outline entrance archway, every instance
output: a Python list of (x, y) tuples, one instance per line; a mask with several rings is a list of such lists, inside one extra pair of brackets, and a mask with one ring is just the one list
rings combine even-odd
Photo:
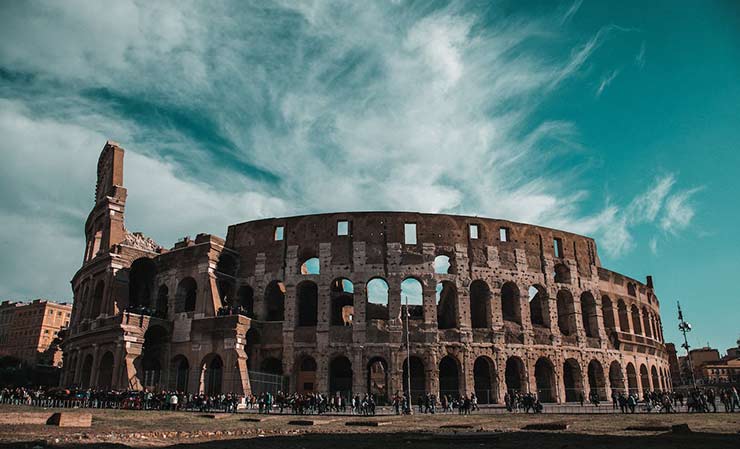
[(647, 394), (650, 390), (650, 380), (647, 367), (643, 363), (640, 367), (640, 379), (642, 391), (643, 395)]
[(589, 386), (589, 397), (596, 392), (600, 400), (607, 400), (607, 396), (605, 386), (605, 382), (603, 369), (601, 363), (595, 359), (594, 359), (589, 362), (587, 375)]
[(139, 377), (142, 386), (151, 389), (156, 389), (160, 386), (161, 380), (162, 364), (166, 359), (164, 358), (168, 339), (168, 332), (161, 326), (152, 326), (145, 332), (141, 358), (141, 363), (142, 373)]
[(563, 371), (563, 379), (565, 390), (565, 398), (566, 402), (574, 402), (579, 401), (580, 397), (583, 393), (583, 386), (581, 369), (578, 363), (575, 359), (568, 359), (564, 362)]
[[(411, 393), (412, 400), (417, 398), (426, 392), (426, 377), (424, 363), (419, 357), (411, 356), (410, 359), (410, 375)], [(409, 371), (409, 361), (408, 359), (404, 361), (403, 370), (403, 388), (404, 392), (408, 393)]]
[(634, 365), (629, 362), (626, 369), (627, 373), (628, 386), (629, 394), (635, 394), (635, 395), (639, 394), (638, 386), (637, 381), (637, 374)]
[(662, 387), (660, 387), (660, 382), (657, 370), (654, 365), (651, 369), (651, 376), (653, 388), (653, 390), (658, 390)]
[(296, 391), (299, 393), (312, 393), (315, 389), (317, 364), (314, 358), (309, 356), (304, 356), (297, 364)]
[(331, 361), (329, 365), (329, 391), (332, 395), (338, 392), (347, 397), (351, 397), (352, 385), (352, 368), (350, 360), (346, 357), (342, 356), (338, 356)]
[(524, 364), (521, 358), (514, 356), (507, 358), (505, 370), (505, 380), (507, 391), (510, 394), (523, 391), (527, 383)]
[(481, 356), (474, 361), (474, 389), (477, 399), (480, 404), (488, 404), (497, 402), (497, 397), (495, 371), (494, 363), (489, 357)]
[(97, 387), (106, 390), (110, 390), (112, 386), (113, 379), (113, 375), (114, 357), (112, 352), (108, 351), (103, 356), (99, 364), (98, 373), (98, 380)]
[(186, 357), (182, 355), (178, 355), (173, 358), (171, 365), (172, 369), (171, 371), (174, 375), (174, 381), (172, 384), (176, 391), (185, 393), (188, 392), (189, 373), (190, 369), (189, 363)]
[(223, 372), (223, 362), (220, 356), (216, 354), (208, 356), (204, 359), (203, 368), (203, 391), (209, 396), (221, 394), (222, 390)]
[(540, 357), (535, 364), (535, 376), (537, 388), (537, 393), (538, 397), (541, 402), (556, 402), (557, 398), (556, 392), (557, 386), (553, 363), (546, 357)]
[(93, 359), (92, 355), (88, 354), (85, 358), (83, 362), (81, 374), (81, 385), (83, 388), (87, 388), (91, 387), (91, 377), (92, 371)]
[(374, 357), (368, 362), (367, 371), (367, 390), (374, 398), (377, 404), (384, 404), (388, 402), (388, 369), (387, 362), (382, 357)]
[(439, 365), (439, 375), (440, 397), (447, 395), (451, 398), (456, 398), (459, 394), (459, 372), (457, 360), (448, 355), (442, 358)]
[(610, 387), (612, 394), (616, 392), (616, 393), (620, 394), (624, 392), (624, 379), (622, 370), (621, 366), (617, 361), (613, 361), (610, 365), (609, 372), (609, 377)]

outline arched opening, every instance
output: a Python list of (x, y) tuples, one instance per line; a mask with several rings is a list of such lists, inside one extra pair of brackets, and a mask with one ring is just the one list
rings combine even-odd
[(628, 363), (626, 368), (629, 394), (635, 394), (635, 395), (639, 394), (637, 379), (637, 374), (634, 366), (632, 363)]
[(451, 266), (450, 262), (450, 258), (446, 255), (439, 255), (435, 257), (433, 264), (434, 274), (449, 274)]
[(580, 367), (578, 363), (575, 359), (568, 359), (564, 362), (563, 371), (563, 380), (565, 388), (565, 398), (566, 402), (574, 402), (579, 401), (581, 397), (584, 393), (583, 388), (582, 376)]
[(602, 296), (602, 314), (605, 328), (611, 330), (615, 330), (615, 325), (613, 309), (611, 299), (607, 296)]
[(481, 280), (476, 280), (471, 283), (470, 288), (470, 316), (472, 328), (487, 329), (491, 329), (491, 292), (487, 283)]
[(648, 308), (643, 307), (642, 309), (643, 327), (645, 336), (649, 338), (652, 338), (651, 324), (650, 315), (647, 309)]
[(309, 281), (305, 281), (298, 284), (297, 289), (298, 314), (297, 325), (299, 327), (309, 327), (316, 326), (318, 317), (318, 286), (313, 282)]
[(374, 278), (369, 281), (366, 287), (367, 291), (366, 314), (367, 320), (389, 320), (389, 309), (388, 305), (389, 297), (389, 287), (386, 281), (381, 278)]
[(512, 282), (506, 282), (501, 289), (501, 303), (503, 320), (513, 322), (521, 325), (521, 317), (520, 294), (518, 286)]
[(437, 284), (436, 291), (437, 314), (438, 328), (441, 329), (451, 329), (457, 327), (457, 292), (453, 283), (448, 281), (444, 281)]
[(178, 355), (172, 359), (171, 366), (171, 372), (175, 375), (172, 384), (176, 391), (185, 393), (188, 391), (190, 366), (187, 358), (183, 355)]
[(551, 361), (545, 357), (540, 357), (535, 364), (535, 376), (537, 388), (537, 396), (541, 402), (556, 402), (557, 398), (557, 386), (554, 367)]
[(642, 391), (643, 396), (650, 391), (650, 379), (646, 365), (642, 364), (640, 366), (640, 380)]
[(220, 256), (216, 268), (216, 277), (217, 289), (223, 305), (235, 305), (234, 291), (236, 284), (237, 258), (230, 253), (223, 251)]
[(660, 385), (660, 380), (658, 374), (658, 372), (655, 366), (651, 366), (651, 374), (653, 390), (657, 390), (661, 389)]
[(550, 326), (549, 311), (549, 298), (546, 289), (540, 285), (534, 285), (529, 287), (528, 292), (530, 315), (531, 324), (534, 326), (549, 328)]
[(331, 307), (330, 316), (330, 324), (337, 326), (350, 326), (353, 324), (354, 312), (354, 287), (351, 280), (344, 278), (339, 278), (332, 281), (330, 289), (330, 303)]
[(175, 308), (176, 313), (189, 312), (195, 311), (197, 296), (197, 282), (191, 277), (186, 277), (179, 282), (176, 294), (175, 303), (176, 301)]
[(567, 265), (561, 263), (554, 266), (554, 279), (556, 283), (561, 283), (568, 284), (571, 282), (571, 278), (570, 269)]
[(93, 356), (89, 354), (85, 358), (83, 362), (81, 374), (81, 384), (82, 388), (90, 388), (91, 386), (92, 377)]
[(606, 400), (607, 398), (603, 368), (600, 362), (594, 359), (589, 362), (587, 375), (589, 386), (589, 398), (596, 394), (600, 400)]
[(303, 275), (316, 275), (320, 274), (320, 263), (319, 258), (313, 257), (306, 260), (301, 264), (300, 269), (300, 273)]
[(247, 357), (247, 365), (248, 369), (255, 369), (257, 368), (251, 364), (258, 359), (258, 353), (257, 348), (260, 344), (261, 340), (261, 336), (259, 331), (256, 328), (252, 327), (246, 332), (246, 339), (245, 350)]
[(505, 380), (507, 391), (511, 394), (524, 391), (522, 390), (527, 384), (527, 380), (523, 361), (518, 357), (512, 356), (507, 359), (505, 370)]
[(168, 287), (165, 285), (161, 285), (158, 290), (155, 311), (156, 316), (163, 318), (167, 318), (168, 308)]
[(629, 282), (627, 285), (628, 294), (631, 296), (636, 296), (636, 284), (632, 282)]
[(421, 282), (419, 280), (412, 278), (407, 278), (402, 281), (401, 286), (401, 316), (405, 318), (406, 309), (408, 304), (408, 314), (410, 320), (423, 320), (424, 316), (423, 297), (423, 290)]
[(215, 353), (205, 357), (202, 364), (203, 378), (202, 387), (203, 392), (210, 396), (222, 394), (223, 368), (223, 362), (220, 356)]
[(160, 386), (163, 358), (165, 354), (168, 337), (167, 331), (162, 326), (150, 326), (144, 335), (144, 340), (141, 357), (142, 374), (139, 379), (142, 386), (146, 388), (155, 389)]
[(260, 368), (260, 372), (276, 375), (283, 375), (283, 365), (281, 360), (277, 358), (273, 357), (268, 357), (261, 361)]
[(97, 282), (93, 295), (90, 306), (91, 313), (90, 314), (90, 318), (95, 319), (101, 314), (104, 298), (105, 283), (101, 280)]
[(622, 370), (621, 365), (616, 361), (614, 361), (610, 364), (609, 373), (610, 388), (613, 394), (615, 392), (619, 394), (624, 393), (624, 379)]
[(576, 329), (575, 308), (572, 294), (567, 290), (563, 289), (558, 292), (557, 297), (558, 326), (561, 334), (565, 336), (576, 335)]
[(623, 300), (620, 299), (618, 302), (618, 311), (620, 327), (621, 332), (629, 333), (631, 332), (630, 328), (627, 308)]
[(388, 402), (389, 395), (388, 388), (388, 372), (387, 363), (383, 358), (375, 357), (369, 360), (367, 368), (367, 391), (372, 395), (377, 403), (384, 404)]
[(240, 313), (251, 318), (255, 318), (254, 311), (254, 291), (252, 287), (248, 285), (241, 285), (237, 292), (237, 301), (236, 301), (239, 313)]
[[(412, 399), (418, 397), (426, 392), (426, 381), (425, 368), (423, 362), (420, 358), (411, 355), (410, 360), (410, 374), (411, 392), (410, 392)], [(403, 366), (403, 389), (405, 393), (409, 393), (408, 389), (409, 377), (409, 359), (405, 359)]]
[(129, 300), (128, 305), (130, 309), (143, 308), (150, 308), (152, 305), (152, 297), (154, 289), (154, 282), (156, 275), (156, 265), (152, 259), (144, 257), (134, 261), (131, 265), (129, 273)]
[(309, 393), (313, 392), (315, 388), (317, 364), (314, 358), (309, 356), (305, 356), (298, 361), (298, 368), (296, 371), (296, 391), (299, 393)]
[(346, 397), (351, 397), (352, 385), (352, 366), (350, 360), (344, 356), (338, 356), (331, 361), (329, 365), (329, 382), (330, 394), (340, 393)]
[(632, 323), (634, 328), (634, 334), (643, 334), (642, 330), (639, 309), (634, 305), (632, 305), (631, 310), (632, 319)]
[(495, 370), (494, 362), (488, 357), (481, 356), (475, 359), (473, 370), (474, 382), (474, 390), (479, 403), (482, 404), (491, 404), (497, 401)]
[(459, 394), (459, 372), (457, 360), (448, 355), (442, 358), (439, 365), (439, 375), (440, 397), (447, 395), (456, 398)]
[(286, 289), (284, 283), (273, 279), (267, 286), (265, 290), (265, 313), (267, 321), (284, 321), (285, 299), (285, 295)]
[(597, 313), (596, 303), (594, 297), (590, 292), (586, 291), (581, 294), (581, 313), (584, 330), (587, 337), (598, 337), (599, 335)]
[(112, 388), (113, 378), (114, 354), (108, 350), (102, 357), (99, 364), (98, 371), (98, 378), (97, 387), (104, 390), (109, 390)]

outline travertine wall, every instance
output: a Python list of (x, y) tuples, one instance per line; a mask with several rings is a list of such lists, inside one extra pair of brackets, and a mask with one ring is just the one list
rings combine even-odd
[[(402, 312), (401, 283), (412, 277), (422, 285), (422, 311), (410, 321), (409, 334), (414, 394), (425, 391), (455, 394), (478, 393), (483, 402), (501, 401), (506, 390), (537, 391), (544, 400), (563, 402), (594, 391), (607, 398), (612, 391), (666, 389), (670, 384), (658, 304), (650, 277), (645, 284), (602, 268), (593, 239), (537, 226), (485, 218), (400, 212), (337, 213), (253, 221), (230, 226), (225, 240), (205, 234), (166, 250), (140, 234), (131, 234), (121, 226), (126, 193), (121, 184), (106, 186), (106, 182), (122, 182), (122, 148), (108, 144), (104, 150), (97, 187), (111, 193), (98, 196), (86, 228), (89, 242), (82, 267), (72, 281), (76, 301), (69, 337), (65, 343), (65, 383), (122, 388), (174, 388), (204, 391), (250, 392), (248, 370), (285, 374), (292, 390), (376, 392), (379, 384), (387, 395), (401, 389), (407, 350)], [(367, 319), (367, 282), (380, 278), (388, 284), (387, 304), (372, 306), (383, 318)], [(319, 258), (319, 274), (302, 274), (301, 265), (309, 259)], [(298, 314), (301, 307), (315, 315), (315, 325), (299, 326)], [(416, 244), (405, 244), (404, 224), (416, 224)], [(223, 305), (242, 306), (241, 313), (223, 316), (217, 312)], [(437, 256), (449, 257), (449, 270), (434, 269)], [(110, 244), (95, 251), (95, 232), (100, 232)], [(317, 290), (315, 311), (304, 305), (314, 300), (300, 291)], [(335, 321), (337, 316), (347, 316), (352, 311), (351, 327)], [(338, 222), (347, 222), (348, 235), (338, 235)], [(342, 283), (351, 283), (353, 292), (336, 290)], [(438, 305), (437, 287), (444, 285)], [(274, 238), (280, 226), (283, 238)]]

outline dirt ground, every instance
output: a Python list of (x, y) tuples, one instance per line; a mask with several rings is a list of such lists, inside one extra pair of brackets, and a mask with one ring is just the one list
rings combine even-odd
[[(522, 449), (530, 447), (567, 448), (700, 448), (705, 449), (740, 448), (740, 414), (618, 415), (522, 415), (415, 415), (411, 417), (384, 416), (373, 418), (339, 416), (319, 417), (313, 416), (237, 414), (207, 417), (197, 413), (143, 411), (93, 410), (93, 426), (85, 429), (61, 428), (40, 424), (17, 424), (21, 421), (50, 415), (54, 411), (5, 406), (0, 408), (0, 449), (46, 447), (83, 448), (116, 448), (147, 447), (207, 449), (253, 448), (268, 449), (347, 447), (354, 449), (394, 449), (398, 447), (443, 448), (453, 445), (457, 448), (489, 447)], [(663, 430), (644, 431), (626, 430), (629, 426), (668, 426), (687, 423), (692, 433), (681, 433)], [(563, 431), (531, 431), (522, 429), (526, 424), (553, 423), (568, 423), (568, 429)], [(348, 421), (378, 421), (380, 426), (347, 426)], [(317, 424), (311, 426), (288, 424), (297, 419), (316, 420)]]

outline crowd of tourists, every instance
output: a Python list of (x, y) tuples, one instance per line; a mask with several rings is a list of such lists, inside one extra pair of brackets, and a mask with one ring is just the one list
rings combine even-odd
[(692, 390), (685, 394), (679, 391), (675, 392), (666, 392), (654, 391), (645, 393), (642, 399), (635, 393), (612, 393), (612, 409), (618, 409), (623, 413), (633, 413), (640, 408), (648, 413), (653, 411), (667, 413), (672, 413), (685, 408), (687, 412), (718, 412), (718, 400), (723, 406), (725, 412), (740, 412), (740, 399), (736, 387), (716, 389), (711, 388)]
[[(446, 394), (441, 394), (439, 401), (436, 395), (429, 393), (418, 396), (417, 404), (419, 413), (426, 414), (434, 414), (438, 412), (445, 413), (452, 413), (456, 412), (462, 415), (466, 415), (479, 409), (477, 396), (473, 393), (469, 395), (464, 395), (458, 396)], [(402, 399), (397, 393), (394, 397), (394, 407), (398, 400)], [(396, 414), (400, 413), (400, 407), (396, 407)], [(406, 408), (401, 409), (406, 411)]]
[[(357, 395), (310, 393), (265, 393), (247, 396), (229, 393), (212, 395), (188, 393), (173, 391), (122, 391), (91, 389), (39, 388), (18, 388), (0, 388), (0, 403), (48, 407), (111, 408), (150, 410), (171, 410), (209, 412), (215, 411), (236, 413), (240, 409), (262, 413), (321, 414), (332, 413), (343, 413), (368, 416), (375, 415), (377, 410), (376, 398), (372, 394)], [(670, 413), (681, 411), (694, 412), (740, 412), (740, 398), (735, 387), (715, 389), (711, 388), (692, 390), (688, 392), (648, 392), (641, 397), (635, 393), (615, 392), (611, 396), (613, 410), (623, 413), (647, 412)], [(435, 394), (426, 393), (417, 396), (415, 405), (421, 414), (448, 413), (469, 414), (480, 409), (475, 394), (455, 396), (444, 394), (438, 398)], [(535, 393), (506, 392), (504, 396), (504, 405), (508, 412), (541, 413), (545, 408)], [(408, 414), (412, 412), (408, 394), (396, 392), (389, 400), (392, 411), (396, 414)], [(599, 394), (593, 393), (587, 395), (581, 393), (578, 397), (581, 406), (585, 405), (585, 397), (594, 406), (600, 406)]]

